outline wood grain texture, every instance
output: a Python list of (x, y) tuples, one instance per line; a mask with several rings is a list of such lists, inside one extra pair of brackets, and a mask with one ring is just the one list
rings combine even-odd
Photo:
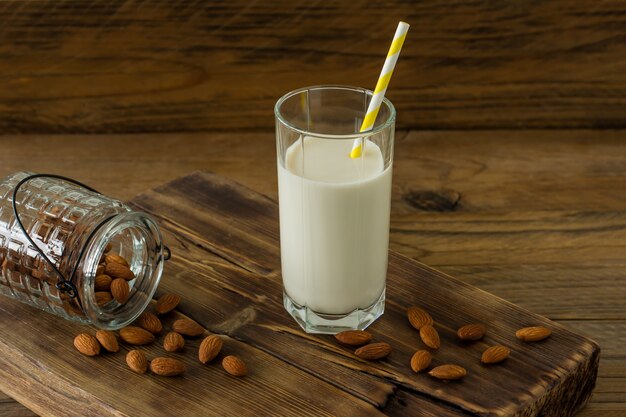
[[(591, 402), (579, 415), (586, 417), (622, 417), (626, 412), (626, 390), (622, 384), (626, 374), (626, 361), (623, 354), (626, 331), (626, 281), (623, 274), (626, 252), (620, 224), (626, 204), (626, 198), (619, 192), (626, 184), (626, 145), (623, 141), (624, 131), (577, 131), (425, 132), (399, 133), (395, 159), (391, 244), (392, 248), (538, 313), (559, 321), (571, 329), (595, 339), (603, 348), (597, 388)], [(0, 176), (24, 169), (69, 175), (94, 186), (109, 195), (124, 199), (194, 169), (207, 169), (233, 179), (276, 199), (274, 134), (261, 133), (213, 134), (32, 136), (0, 136)], [(427, 203), (438, 208), (436, 196), (458, 193), (461, 197), (456, 211), (426, 211), (405, 195), (434, 195)], [(2, 402), (0, 415), (14, 417), (23, 416), (15, 404)], [(392, 401), (409, 401), (401, 392)], [(481, 224), (490, 227), (481, 233)], [(16, 414), (5, 414), (7, 407)]]
[[(626, 279), (623, 273), (626, 261), (625, 230), (626, 199), (619, 190), (626, 189), (626, 145), (623, 131), (598, 131), (480, 132), (399, 132), (395, 153), (390, 243), (392, 249), (449, 273), (481, 288), (553, 319), (626, 319)], [(70, 175), (108, 194), (126, 200), (139, 192), (195, 169), (209, 170), (239, 182), (277, 200), (274, 134), (251, 133), (246, 134), (196, 134), (101, 136), (52, 136), (0, 137), (0, 176), (24, 169)], [(460, 195), (454, 210), (437, 210), (426, 207), (441, 207), (439, 195)], [(421, 203), (416, 203), (415, 195), (420, 195)]]
[[(231, 415), (256, 416), (268, 413), (272, 415), (304, 415), (308, 416), (331, 415), (351, 416), (358, 415), (376, 416), (381, 414), (371, 406), (287, 363), (250, 345), (225, 336), (223, 351), (244, 358), (250, 370), (248, 377), (240, 380), (227, 375), (218, 363), (207, 366), (197, 361), (197, 352), (201, 339), (187, 340), (183, 352), (168, 355), (159, 343), (140, 347), (150, 359), (159, 356), (173, 357), (185, 361), (187, 369), (183, 377), (174, 379), (133, 373), (127, 367), (124, 358), (131, 346), (123, 345), (120, 353), (88, 358), (77, 353), (71, 343), (74, 334), (85, 331), (95, 331), (81, 325), (62, 322), (50, 315), (43, 315), (28, 306), (12, 302), (4, 302), (0, 307), (3, 316), (0, 331), (3, 335), (12, 333), (16, 322), (26, 332), (16, 340), (3, 339), (0, 343), (0, 372), (2, 389), (38, 413), (48, 416), (172, 416), (184, 410), (185, 415)], [(169, 329), (173, 321), (184, 316), (178, 313), (169, 315), (164, 323)], [(37, 320), (25, 320), (30, 315)], [(304, 391), (300, 383), (308, 388)]]
[[(336, 359), (332, 354), (327, 360), (370, 375), (382, 376), (411, 391), (471, 415), (572, 415), (581, 405), (586, 392), (593, 388), (598, 357), (594, 344), (580, 343), (563, 329), (555, 330), (558, 345), (538, 353), (538, 347), (511, 341), (514, 330), (534, 322), (541, 323), (544, 319), (524, 312), (511, 305), (413, 262), (399, 255), (391, 253), (387, 291), (388, 298), (385, 318), (372, 326), (376, 339), (390, 342), (394, 347), (394, 354), (389, 360), (374, 364), (344, 363), (355, 356), (348, 350), (347, 358)], [(233, 273), (232, 268), (211, 287), (210, 293), (215, 294), (228, 282), (227, 295), (235, 291), (244, 299), (235, 307), (249, 318), (251, 308), (261, 314), (273, 311), (272, 323), (259, 325), (254, 318), (237, 322), (237, 327), (228, 329), (228, 334), (271, 352), (291, 363), (298, 364), (335, 385), (344, 386), (336, 381), (334, 368), (314, 359), (328, 355), (324, 350), (346, 354), (346, 349), (320, 346), (319, 338), (301, 333), (283, 311), (279, 268), (277, 206), (261, 195), (251, 193), (220, 177), (204, 174), (195, 174), (175, 181), (132, 199), (138, 207), (159, 217), (178, 234), (192, 241), (194, 245), (225, 258), (252, 274), (243, 277)], [(443, 389), (429, 378), (416, 378), (407, 365), (418, 343), (415, 332), (407, 323), (405, 310), (409, 305), (420, 305), (433, 313), (445, 347), (435, 354), (436, 363), (460, 363), (469, 370), (469, 375), (458, 385), (452, 384)], [(520, 356), (498, 375), (466, 357), (468, 349), (476, 356), (487, 346), (494, 343), (509, 344)], [(468, 347), (458, 343), (455, 329), (469, 322), (485, 322), (491, 329), (488, 339)], [(180, 288), (189, 278), (176, 275), (176, 279), (163, 282), (164, 291)], [(207, 304), (205, 295), (193, 310), (192, 317), (201, 316)], [(547, 384), (549, 393), (537, 394), (546, 389), (547, 374), (556, 365), (558, 377)], [(369, 384), (359, 395), (372, 402), (375, 392)], [(220, 314), (225, 321), (232, 314), (220, 303), (214, 314)], [(175, 253), (177, 248), (193, 259), (192, 247), (180, 248), (177, 244), (172, 247)], [(355, 378), (344, 387), (352, 393), (359, 388)], [(539, 383), (529, 368), (541, 369), (543, 383)], [(228, 242), (221, 242), (215, 233), (228, 230)], [(400, 415), (422, 412), (422, 408), (406, 408)], [(198, 299), (195, 288), (185, 298), (189, 300)], [(214, 264), (202, 275), (221, 271)], [(204, 321), (207, 328), (216, 331), (210, 324)], [(387, 400), (376, 405), (385, 408)], [(579, 363), (573, 368), (566, 362)], [(231, 254), (235, 247), (238, 257)]]
[(401, 19), (413, 24), (388, 94), (399, 110), (398, 125), (402, 128), (428, 129), (625, 127), (623, 107), (626, 103), (626, 4), (618, 0), (590, 2), (578, 0), (495, 2), (484, 0), (410, 2), (395, 0), (379, 4), (362, 0), (304, 1), (164, 1), (98, 0), (86, 4), (81, 0), (56, 1), (12, 0), (0, 2), (0, 128), (3, 132), (42, 133), (178, 132), (183, 131), (273, 129), (273, 102), (288, 90), (307, 85), (342, 83), (373, 88), (397, 22)]
[[(228, 377), (219, 369), (212, 372), (194, 360), (188, 360), (190, 371), (178, 382), (122, 372), (119, 355), (93, 359), (76, 354), (67, 342), (79, 327), (50, 316), (43, 317), (31, 308), (8, 300), (1, 305), (0, 338), (0, 387), (36, 411), (52, 415), (171, 415), (181, 407), (195, 415), (208, 412), (218, 415), (378, 415), (392, 405), (391, 415), (449, 414), (455, 416), (571, 416), (589, 399), (598, 371), (598, 345), (568, 329), (396, 253), (390, 253), (386, 315), (370, 328), (376, 339), (390, 342), (395, 350), (388, 359), (378, 362), (363, 361), (329, 336), (305, 335), (282, 308), (282, 288), (279, 270), (277, 205), (269, 198), (212, 174), (196, 173), (135, 197), (131, 203), (159, 218), (174, 257), (168, 262), (159, 292), (176, 292), (184, 298), (179, 310), (226, 339), (227, 351), (246, 358), (252, 373), (242, 382)], [(415, 375), (407, 365), (412, 354), (420, 345), (415, 331), (406, 321), (406, 307), (417, 304), (432, 312), (444, 344), (435, 354), (435, 364), (456, 363), (468, 368), (468, 377), (448, 385), (424, 375)], [(486, 346), (496, 343), (510, 345), (514, 353), (503, 366), (485, 367), (477, 359)], [(513, 337), (516, 329), (529, 325), (548, 325), (555, 333), (544, 343), (524, 344)], [(469, 346), (458, 341), (455, 329), (468, 322), (483, 322), (490, 328), (487, 338)], [(411, 400), (391, 401), (400, 387)], [(27, 335), (15, 332), (16, 323), (28, 329)], [(132, 396), (124, 395), (141, 383), (141, 391)], [(156, 356), (160, 347), (149, 347), (150, 357)], [(66, 395), (53, 397), (58, 390)]]

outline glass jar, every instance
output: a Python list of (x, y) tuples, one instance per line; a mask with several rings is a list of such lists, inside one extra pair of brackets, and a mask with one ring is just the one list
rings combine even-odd
[[(19, 172), (0, 181), (0, 294), (16, 299), (67, 319), (93, 324), (103, 329), (115, 329), (125, 326), (137, 318), (149, 304), (161, 278), (164, 256), (164, 248), (160, 231), (156, 221), (145, 213), (134, 211), (120, 201), (110, 198), (64, 178), (44, 175), (38, 177), (29, 172)], [(98, 274), (102, 275), (104, 255), (107, 250), (124, 258), (135, 277), (128, 281), (129, 293), (127, 301), (120, 303), (115, 298), (104, 302), (97, 298), (94, 285)], [(13, 194), (19, 183), (18, 188), (13, 208)], [(16, 211), (23, 226), (23, 229), (15, 216)]]

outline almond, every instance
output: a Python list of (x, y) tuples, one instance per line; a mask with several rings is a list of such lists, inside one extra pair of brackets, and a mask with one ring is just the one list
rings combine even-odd
[(162, 376), (176, 376), (181, 374), (185, 372), (186, 368), (185, 364), (182, 361), (175, 359), (163, 357), (157, 357), (151, 361), (150, 366), (151, 371), (155, 374)]
[(81, 353), (87, 356), (97, 356), (100, 352), (100, 344), (97, 339), (93, 336), (89, 334), (85, 333), (81, 333), (75, 337), (74, 341), (74, 345), (77, 350)]
[(116, 335), (113, 332), (105, 330), (97, 330), (95, 337), (99, 342), (107, 351), (115, 353), (119, 351), (119, 346)]
[(194, 337), (201, 335), (204, 331), (204, 328), (194, 321), (190, 319), (178, 319), (172, 324), (172, 328), (174, 331), (183, 335)]
[(359, 348), (355, 351), (355, 355), (363, 359), (370, 360), (376, 360), (381, 359), (387, 356), (391, 353), (391, 347), (388, 343), (382, 342), (375, 343), (371, 343), (367, 345), (363, 346)]
[(225, 371), (231, 375), (239, 377), (245, 376), (248, 372), (246, 364), (238, 357), (233, 355), (225, 357), (222, 362), (222, 365)]
[(137, 321), (137, 324), (144, 329), (154, 334), (158, 334), (162, 331), (163, 327), (161, 322), (159, 318), (154, 314), (150, 312), (143, 312)]
[(439, 349), (440, 345), (440, 339), (438, 333), (435, 328), (431, 325), (425, 325), (420, 328), (420, 337), (425, 345), (433, 349)]
[(94, 280), (94, 291), (110, 291), (111, 284), (112, 280), (112, 278), (107, 275), (103, 274), (99, 275), (97, 275)]
[(135, 278), (134, 273), (130, 269), (130, 268), (124, 265), (117, 263), (105, 263), (104, 273), (114, 278), (122, 278), (126, 280), (131, 280)]
[(174, 294), (168, 293), (159, 298), (156, 304), (156, 308), (157, 314), (164, 314), (170, 312), (176, 308), (180, 301), (180, 297)]
[(95, 299), (98, 306), (102, 306), (106, 304), (112, 300), (113, 298), (110, 292), (106, 291), (100, 291), (94, 293)]
[(222, 340), (219, 336), (215, 335), (210, 335), (205, 338), (200, 345), (199, 350), (198, 356), (201, 363), (205, 364), (213, 360), (220, 352), (222, 348), (223, 344)]
[(104, 273), (104, 264), (99, 264), (97, 267), (95, 276), (103, 275)]
[(407, 308), (407, 313), (408, 319), (410, 323), (415, 329), (420, 330), (422, 326), (429, 325), (433, 326), (434, 322), (430, 314), (421, 308), (414, 306)]
[(533, 327), (528, 327), (517, 330), (516, 335), (517, 338), (525, 342), (534, 342), (543, 340), (549, 337), (552, 333), (550, 329), (544, 327), (538, 326)]
[(143, 351), (137, 350), (132, 350), (127, 353), (126, 357), (126, 361), (130, 369), (137, 373), (143, 374), (147, 371), (148, 367), (148, 362), (146, 356)]
[(128, 267), (130, 266), (126, 259), (116, 254), (107, 254), (105, 257), (105, 263), (115, 263)]
[(181, 350), (184, 348), (185, 342), (184, 338), (178, 333), (174, 332), (170, 332), (166, 334), (163, 342), (163, 346), (166, 351), (171, 352), (176, 352)]
[(128, 284), (126, 280), (122, 278), (115, 278), (111, 283), (111, 294), (116, 301), (120, 304), (125, 304), (128, 299), (130, 289)]
[(370, 342), (373, 338), (372, 334), (366, 331), (360, 330), (349, 330), (338, 333), (334, 335), (337, 340), (342, 343), (347, 345), (356, 346), (362, 345)]
[(496, 345), (488, 348), (484, 351), (481, 358), (481, 362), (488, 364), (494, 364), (502, 361), (508, 357), (510, 353), (510, 349), (504, 346), (500, 345)]
[(476, 341), (484, 337), (486, 333), (486, 327), (481, 324), (468, 324), (458, 329), (457, 334), (460, 339), (464, 341)]
[(153, 342), (155, 339), (154, 335), (148, 331), (142, 328), (133, 326), (129, 326), (124, 328), (120, 329), (119, 333), (122, 340), (127, 343), (133, 345), (145, 345)]
[(410, 365), (412, 370), (417, 373), (422, 371), (429, 367), (432, 361), (432, 357), (431, 353), (425, 350), (419, 350), (414, 353), (411, 359)]
[(111, 251), (112, 249), (112, 245), (110, 242), (105, 246), (104, 253), (107, 253)]
[(462, 378), (467, 375), (467, 371), (462, 367), (457, 365), (449, 364), (444, 364), (446, 365), (441, 365), (432, 369), (428, 374), (433, 377), (442, 380), (457, 380)]

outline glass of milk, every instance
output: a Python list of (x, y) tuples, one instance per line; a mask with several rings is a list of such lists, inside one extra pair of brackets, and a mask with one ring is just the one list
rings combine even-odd
[[(331, 334), (350, 329), (364, 329), (384, 313), (388, 247), (395, 112), (392, 103), (385, 98), (373, 129), (364, 133), (358, 133), (373, 92), (357, 87), (325, 85), (304, 88), (293, 91), (280, 98), (275, 105), (279, 194), (281, 259), (285, 307), (306, 332)], [(362, 156), (354, 159), (349, 156), (355, 140), (362, 145)]]

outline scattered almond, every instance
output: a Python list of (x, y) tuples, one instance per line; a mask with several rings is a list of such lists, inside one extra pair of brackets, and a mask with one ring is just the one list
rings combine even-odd
[(334, 337), (340, 342), (347, 345), (356, 346), (362, 345), (370, 342), (373, 338), (372, 334), (366, 331), (360, 330), (348, 330), (335, 334)]
[(172, 329), (176, 332), (186, 336), (195, 337), (200, 335), (204, 332), (204, 328), (194, 321), (190, 319), (177, 319), (172, 325)]
[(126, 280), (122, 278), (115, 278), (111, 283), (111, 294), (116, 301), (120, 304), (125, 304), (128, 299), (130, 290), (129, 286)]
[(233, 355), (225, 357), (222, 362), (222, 365), (225, 371), (231, 375), (239, 377), (245, 376), (248, 372), (246, 364), (238, 357)]
[(180, 301), (180, 297), (174, 294), (168, 293), (159, 298), (156, 304), (156, 308), (157, 314), (164, 314), (170, 312), (176, 308)]
[(130, 269), (130, 268), (124, 265), (117, 263), (112, 262), (105, 264), (104, 273), (114, 278), (122, 278), (126, 280), (131, 280), (135, 278), (134, 273)]
[(534, 342), (543, 340), (549, 337), (552, 333), (550, 329), (544, 327), (538, 326), (530, 327), (522, 328), (516, 331), (516, 337), (521, 340), (525, 342)]
[(428, 374), (433, 377), (442, 380), (457, 380), (462, 378), (467, 375), (467, 371), (462, 367), (457, 365), (449, 364), (441, 365), (432, 369)]
[(154, 335), (148, 331), (142, 328), (134, 326), (130, 326), (120, 329), (120, 338), (125, 342), (132, 345), (145, 345), (153, 342), (155, 339)]
[(110, 292), (106, 291), (99, 291), (94, 293), (95, 298), (97, 305), (102, 306), (106, 304), (111, 301), (112, 301), (113, 298)]
[(420, 328), (420, 337), (424, 344), (429, 347), (433, 349), (439, 349), (440, 345), (440, 339), (438, 333), (435, 328), (431, 325), (425, 325)]
[(464, 341), (476, 341), (483, 338), (486, 333), (486, 327), (481, 324), (468, 324), (458, 329), (457, 334), (460, 339)]
[(422, 326), (429, 325), (433, 326), (434, 322), (430, 314), (421, 308), (414, 306), (407, 308), (407, 313), (408, 319), (410, 323), (415, 329), (420, 330)]
[(99, 275), (97, 275), (94, 280), (94, 291), (106, 291), (106, 292), (110, 291), (111, 284), (112, 280), (112, 278), (107, 275), (103, 274)]
[(115, 254), (107, 254), (105, 257), (105, 263), (116, 263), (122, 265), (129, 268), (129, 264), (126, 259), (119, 255)]
[(215, 335), (210, 335), (205, 338), (200, 345), (199, 350), (199, 359), (201, 363), (205, 364), (213, 360), (220, 352), (222, 348), (223, 344), (222, 340), (219, 336)]
[(417, 373), (422, 371), (428, 368), (432, 361), (432, 357), (431, 353), (425, 350), (419, 350), (414, 353), (411, 359), (410, 365), (412, 370)]
[(115, 353), (119, 351), (119, 346), (116, 335), (113, 332), (105, 330), (97, 330), (95, 337), (99, 342), (107, 351)]
[(73, 342), (76, 349), (81, 353), (87, 356), (97, 356), (100, 352), (100, 344), (97, 339), (93, 336), (89, 334), (85, 333), (81, 333), (75, 337), (74, 342)]
[(355, 355), (363, 359), (370, 360), (378, 360), (383, 358), (387, 356), (391, 353), (391, 347), (388, 343), (382, 342), (375, 343), (371, 343), (367, 345), (363, 346), (359, 348), (355, 351)]
[(112, 245), (109, 241), (105, 247), (104, 252), (107, 253), (111, 251), (112, 249)]
[(132, 350), (127, 353), (126, 357), (126, 361), (130, 369), (137, 373), (143, 374), (147, 371), (148, 367), (148, 362), (146, 356), (143, 351), (137, 350)]
[(178, 333), (174, 332), (170, 332), (165, 335), (163, 345), (164, 349), (169, 352), (176, 352), (182, 350), (185, 344), (184, 338)]
[(185, 372), (186, 368), (185, 364), (181, 361), (176, 359), (163, 357), (157, 357), (151, 361), (150, 366), (150, 370), (155, 374), (162, 376), (176, 376), (181, 374)]
[(142, 313), (138, 319), (137, 324), (144, 329), (154, 334), (158, 334), (162, 331), (163, 327), (160, 319), (154, 314), (146, 311), (146, 312)]
[(97, 267), (95, 276), (103, 275), (104, 273), (104, 264), (99, 264)]
[(496, 345), (488, 348), (484, 351), (481, 358), (481, 362), (488, 364), (494, 364), (502, 361), (508, 357), (510, 353), (510, 349), (504, 346), (500, 345)]

